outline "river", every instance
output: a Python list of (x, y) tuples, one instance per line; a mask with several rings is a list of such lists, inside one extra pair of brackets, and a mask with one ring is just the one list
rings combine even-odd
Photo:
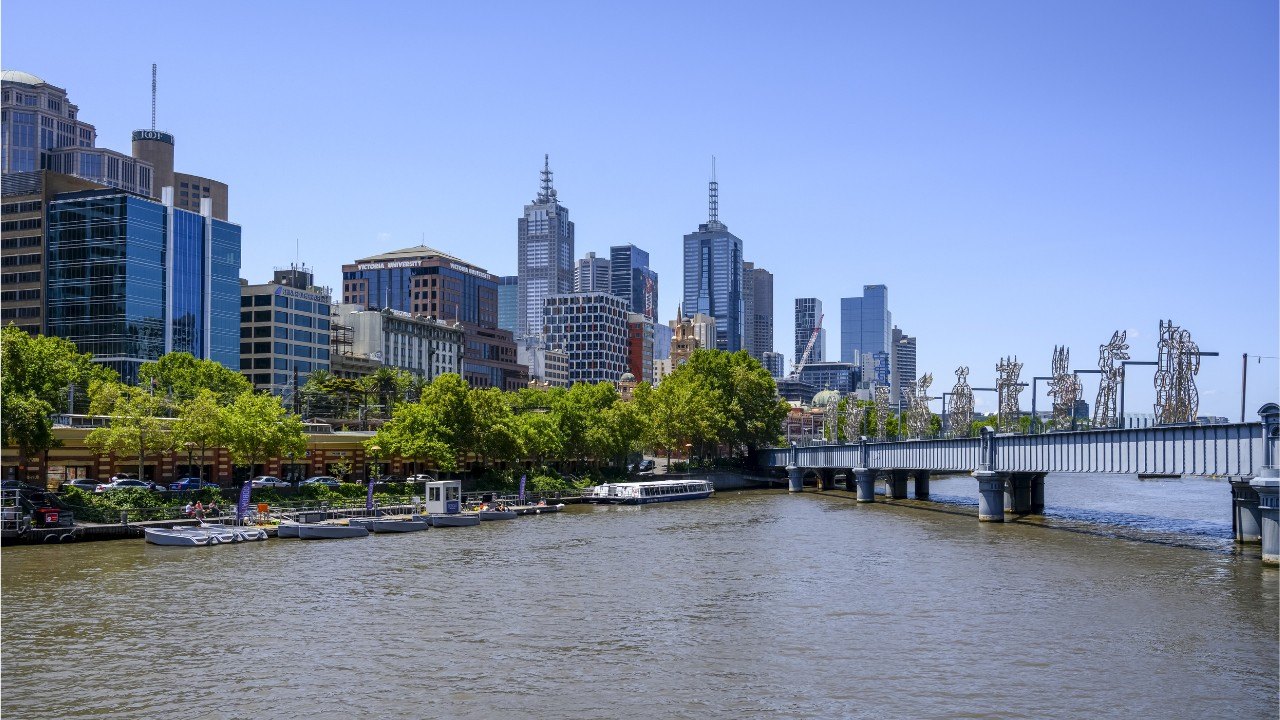
[(859, 506), (848, 493), (722, 492), (711, 500), (642, 507), (571, 507), (562, 513), (409, 535), (322, 542), (283, 540), (208, 548), (162, 548), (138, 540), (5, 548), (2, 555), (3, 685), (0, 711), (12, 718), (282, 718), (325, 717), (747, 718), (1276, 718), (1279, 572), (1261, 566), (1256, 547), (1237, 552), (1230, 540), (1229, 490), (1224, 482), (1199, 479), (1144, 481), (1131, 477), (1052, 475), (1046, 480), (1047, 517), (998, 525), (978, 523), (973, 478), (934, 478), (934, 502), (901, 501)]

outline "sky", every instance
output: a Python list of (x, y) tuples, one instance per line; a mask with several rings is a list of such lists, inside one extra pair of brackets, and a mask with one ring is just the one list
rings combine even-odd
[[(1049, 374), (1054, 345), (1069, 346), (1073, 368), (1096, 368), (1099, 345), (1126, 329), (1134, 360), (1155, 360), (1160, 319), (1188, 328), (1206, 356), (1197, 379), (1202, 413), (1240, 419), (1242, 353), (1250, 353), (1246, 418), (1280, 394), (1278, 211), (1278, 5), (1269, 1), (1056, 1), (725, 3), (431, 3), (221, 2), (178, 13), (173, 4), (62, 1), (54, 18), (44, 0), (7, 0), (0, 9), (0, 64), (65, 88), (104, 146), (128, 153), (131, 130), (150, 127), (150, 64), (159, 65), (158, 128), (176, 135), (176, 169), (229, 183), (231, 220), (243, 225), (243, 277), (258, 283), (297, 258), (316, 268), (318, 282), (340, 289), (342, 263), (423, 242), (499, 274), (516, 274), (517, 219), (536, 194), (544, 153), (549, 154), (559, 196), (576, 225), (576, 256), (630, 242), (648, 251), (658, 276), (661, 318), (674, 317), (682, 286), (682, 236), (706, 220), (712, 155), (720, 187), (720, 218), (744, 243), (745, 258), (774, 273), (775, 349), (794, 361), (794, 299), (815, 296), (824, 303), (828, 358), (839, 358), (839, 302), (870, 284), (887, 284), (894, 323), (918, 340), (918, 369), (934, 376), (933, 395), (952, 388), (957, 366), (969, 366), (971, 385), (994, 385), (998, 359), (1012, 354), (1024, 363), (1023, 380)], [(1125, 395), (1128, 412), (1152, 412), (1152, 367), (1131, 367)], [(1083, 375), (1084, 398), (1093, 404), (1097, 376)], [(977, 410), (994, 411), (994, 394), (978, 393)], [(1038, 408), (1051, 404), (1040, 382)]]

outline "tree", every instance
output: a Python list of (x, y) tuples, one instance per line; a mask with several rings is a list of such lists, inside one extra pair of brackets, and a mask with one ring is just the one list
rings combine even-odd
[(91, 411), (95, 414), (109, 416), (109, 425), (92, 430), (85, 439), (86, 445), (100, 453), (122, 456), (136, 456), (138, 479), (144, 478), (145, 457), (171, 449), (172, 443), (167, 420), (163, 418), (164, 404), (158, 397), (141, 388), (113, 382), (95, 382), (91, 388)]
[(683, 370), (687, 364), (664, 378), (657, 387), (650, 390), (643, 385), (638, 387), (634, 401), (642, 414), (647, 418), (647, 442), (653, 447), (666, 450), (669, 464), (673, 451), (679, 451), (692, 444), (700, 444), (716, 436), (718, 427), (722, 424), (722, 419), (715, 417), (717, 404), (716, 391), (707, 386), (696, 373)]
[(361, 379), (358, 384), (361, 391), (376, 398), (381, 409), (381, 417), (390, 417), (395, 405), (402, 400), (413, 381), (413, 374), (403, 370), (384, 366), (378, 369), (375, 373)]
[(423, 392), (420, 401), (430, 416), (436, 439), (449, 448), (457, 456), (449, 469), (455, 469), (461, 456), (472, 450), (474, 418), (468, 397), (470, 388), (462, 377), (454, 372), (438, 376)]
[(515, 415), (515, 427), (523, 452), (535, 461), (538, 466), (542, 466), (550, 458), (560, 456), (563, 451), (563, 445), (558, 425), (553, 417), (546, 412), (532, 411)]
[(509, 461), (517, 459), (522, 451), (513, 411), (499, 388), (471, 388), (468, 395), (471, 417), (471, 431), (468, 443), (472, 451), (485, 460)]
[(433, 462), (437, 467), (449, 471), (456, 469), (457, 453), (447, 440), (436, 408), (421, 401), (414, 403), (405, 403), (397, 407), (390, 421), (380, 427), (374, 437), (365, 443), (366, 448), (379, 447), (381, 453), (387, 453), (409, 459), (415, 462)]
[[(172, 426), (173, 444), (174, 449), (187, 448), (187, 443), (191, 443), (191, 450), (199, 448), (200, 465), (203, 469), (204, 462), (208, 448), (220, 446), (223, 433), (224, 419), (217, 395), (210, 389), (200, 389), (196, 395), (180, 404), (177, 409), (178, 417)], [(199, 475), (203, 478), (202, 469)]]
[(173, 352), (162, 356), (158, 361), (143, 363), (139, 369), (139, 387), (151, 389), (156, 395), (166, 399), (170, 406), (175, 408), (192, 399), (203, 389), (211, 390), (222, 404), (231, 403), (237, 396), (252, 391), (252, 386), (243, 375), (212, 360), (198, 359), (186, 352)]
[(251, 466), (265, 462), (270, 458), (291, 454), (299, 456), (305, 453), (307, 440), (300, 419), (286, 410), (278, 397), (266, 394), (246, 393), (237, 397), (222, 413), (223, 426), (221, 440), (231, 457), (234, 464)]
[(0, 437), (5, 445), (18, 448), (20, 467), (26, 468), (30, 457), (44, 453), (60, 444), (53, 435), (51, 414), (69, 411), (69, 389), (74, 386), (84, 393), (92, 382), (118, 379), (116, 373), (105, 366), (93, 363), (91, 355), (79, 352), (74, 344), (64, 339), (48, 336), (32, 336), (12, 325), (0, 330), (0, 386), (3, 390), (3, 411), (0, 415)]

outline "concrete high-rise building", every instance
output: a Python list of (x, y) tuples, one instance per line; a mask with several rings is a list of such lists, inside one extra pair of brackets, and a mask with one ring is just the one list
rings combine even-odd
[(841, 362), (864, 362), (876, 352), (890, 353), (892, 340), (891, 331), (891, 315), (888, 305), (886, 285), (865, 285), (862, 297), (841, 298), (841, 317), (840, 354)]
[(627, 318), (628, 345), (627, 352), (627, 361), (628, 369), (638, 382), (652, 383), (654, 373), (653, 362), (655, 358), (654, 344), (655, 324), (651, 322), (641, 313), (628, 313)]
[(735, 352), (743, 347), (743, 241), (728, 231), (727, 226), (718, 220), (718, 183), (713, 179), (709, 185), (709, 221), (699, 225), (697, 232), (684, 235), (684, 276), (683, 311), (688, 317), (699, 313), (715, 317), (717, 325), (714, 349)]
[[(0, 97), (3, 115), (0, 143), (2, 147), (0, 169), (5, 175), (46, 170), (75, 176), (103, 185), (154, 198), (159, 195), (151, 164), (122, 153), (96, 147), (96, 131), (93, 125), (79, 119), (79, 108), (69, 101), (66, 90), (48, 83), (39, 77), (20, 71), (7, 70), (0, 72)], [(199, 211), (199, 203), (188, 210)]]
[(464, 330), (460, 323), (431, 319), (392, 309), (368, 310), (358, 305), (343, 304), (338, 307), (335, 320), (341, 324), (352, 329), (352, 355), (377, 359), (385, 366), (406, 371), (430, 380), (446, 373), (464, 374)]
[(573, 292), (577, 293), (590, 292), (611, 292), (611, 268), (609, 258), (598, 258), (595, 252), (588, 252), (585, 256), (577, 261), (575, 270)]
[[(818, 326), (823, 314), (822, 301), (816, 298), (796, 298), (795, 303), (795, 314), (794, 318), (795, 330), (795, 357), (797, 363), (804, 359), (804, 354), (814, 330)], [(825, 348), (826, 340), (825, 329), (819, 329), (817, 337), (810, 350), (807, 362), (814, 363), (825, 362)]]
[(657, 323), (658, 291), (658, 274), (649, 267), (649, 253), (629, 244), (611, 247), (610, 252), (611, 280), (609, 292), (628, 301), (630, 312), (642, 314), (649, 323)]
[(200, 214), (173, 207), (172, 191), (167, 189), (160, 203), (117, 190), (90, 190), (57, 195), (48, 208), (47, 333), (73, 341), (81, 351), (93, 353), (95, 360), (116, 369), (127, 382), (136, 381), (139, 366), (176, 350), (219, 362), (230, 369), (239, 371), (241, 227), (212, 217), (211, 201), (203, 201)]
[(240, 371), (254, 386), (255, 390), (264, 390), (285, 398), (287, 405), (292, 397), (295, 378), (300, 388), (311, 372), (330, 370), (332, 301), (329, 289), (313, 286), (313, 274), (303, 266), (276, 271), (271, 282), (256, 284), (242, 284), (240, 288)]
[(776, 379), (781, 379), (784, 375), (784, 371), (785, 359), (783, 354), (771, 351), (764, 353), (761, 360), (762, 364), (772, 377)]
[(627, 356), (628, 338), (626, 301), (609, 293), (591, 293), (552, 295), (544, 299), (544, 321), (543, 332), (547, 346), (564, 349), (568, 356), (569, 383), (585, 382), (589, 383), (614, 382), (627, 370)]
[(518, 293), (518, 276), (501, 276), (498, 280), (498, 328), (514, 333), (517, 325)]
[(756, 267), (750, 262), (744, 262), (743, 286), (744, 304), (744, 337), (743, 348), (755, 359), (762, 360), (764, 353), (773, 351), (773, 325), (774, 321), (773, 302), (773, 275), (769, 271)]
[(914, 393), (914, 385), (916, 381), (916, 338), (904, 334), (898, 327), (894, 326), (891, 332), (891, 401), (895, 402), (904, 394), (909, 395)]
[(534, 202), (525, 206), (523, 215), (518, 221), (518, 317), (516, 338), (539, 334), (543, 324), (545, 301), (548, 296), (572, 293), (574, 286), (574, 225), (569, 219), (568, 210), (560, 204), (553, 185), (548, 156), (545, 156), (540, 190)]

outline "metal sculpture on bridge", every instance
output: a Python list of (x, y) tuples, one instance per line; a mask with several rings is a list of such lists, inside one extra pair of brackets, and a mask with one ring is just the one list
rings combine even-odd
[(1069, 429), (1072, 425), (1075, 406), (1081, 395), (1082, 387), (1079, 376), (1069, 370), (1069, 349), (1065, 346), (1055, 346), (1052, 364), (1053, 378), (1050, 382), (1049, 395), (1054, 398), (1053, 411), (1054, 428), (1060, 430)]
[(823, 439), (835, 441), (838, 440), (838, 409), (840, 397), (838, 392), (834, 391), (827, 395), (823, 409)]
[(998, 378), (996, 385), (998, 400), (997, 428), (1001, 430), (1016, 430), (1019, 424), (1020, 408), (1018, 396), (1023, 386), (1019, 381), (1022, 365), (1015, 356), (1003, 358), (997, 365)]
[(889, 404), (890, 390), (887, 385), (877, 385), (874, 392), (875, 396), (876, 424), (876, 439), (883, 440), (887, 438), (887, 420), (889, 413)]
[(1126, 341), (1127, 331), (1115, 331), (1110, 342), (1100, 346), (1098, 366), (1100, 371), (1100, 382), (1092, 420), (1094, 428), (1107, 428), (1117, 425), (1117, 388), (1123, 381), (1123, 365), (1119, 362), (1130, 359), (1128, 352), (1129, 347)]
[(1163, 424), (1194, 422), (1198, 414), (1198, 392), (1194, 380), (1200, 365), (1200, 355), (1198, 346), (1191, 338), (1190, 332), (1175, 325), (1170, 321), (1160, 321), (1160, 331), (1158, 368), (1154, 380), (1157, 397), (1155, 407), (1156, 423)]
[(972, 390), (967, 381), (969, 370), (968, 366), (961, 366), (956, 369), (957, 382), (951, 390), (952, 403), (948, 418), (950, 434), (954, 437), (968, 437), (972, 420), (974, 405), (974, 398)]
[(932, 373), (926, 373), (918, 379), (914, 392), (909, 397), (908, 427), (909, 437), (914, 438), (924, 438), (929, 432), (932, 418), (932, 414), (929, 408), (929, 402), (928, 389), (932, 383)]
[(844, 427), (845, 433), (845, 440), (850, 443), (857, 442), (862, 433), (863, 422), (866, 412), (866, 407), (859, 402), (854, 394), (847, 395)]

